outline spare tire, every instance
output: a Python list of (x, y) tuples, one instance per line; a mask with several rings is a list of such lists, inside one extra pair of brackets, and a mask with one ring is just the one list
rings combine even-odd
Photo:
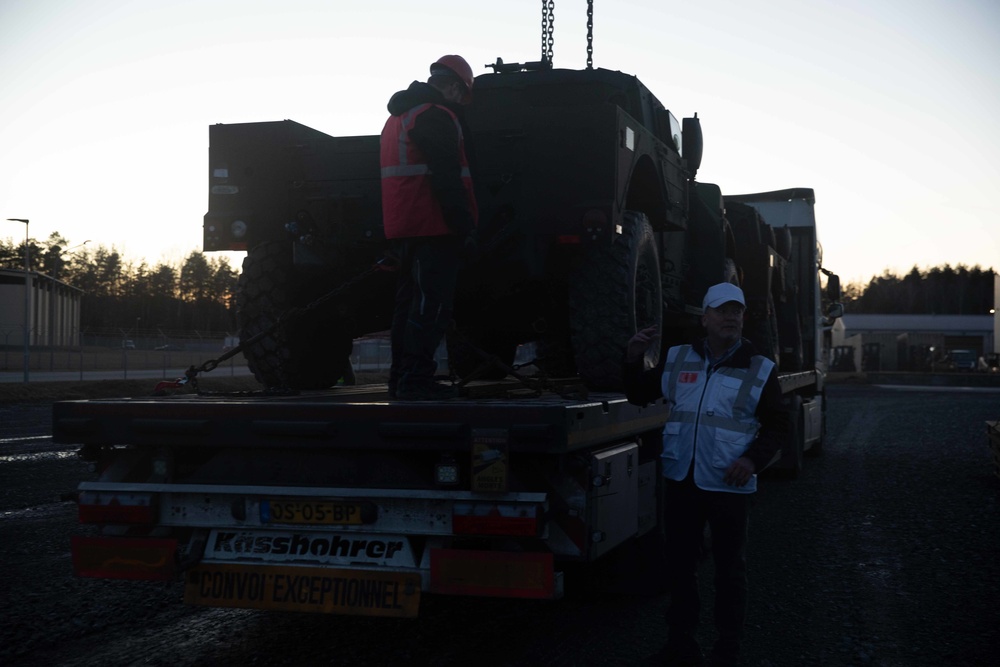
[[(265, 386), (293, 389), (321, 389), (334, 385), (340, 378), (351, 374), (350, 358), (353, 342), (350, 335), (336, 325), (337, 318), (330, 306), (302, 313), (265, 335), (242, 351), (257, 381)], [(291, 244), (284, 242), (267, 242), (254, 247), (244, 260), (236, 294), (238, 332), (242, 345), (297, 309), (304, 307), (314, 295), (296, 277), (293, 264)]]
[[(627, 341), (639, 330), (654, 324), (663, 333), (662, 292), (659, 254), (651, 225), (645, 213), (628, 211), (623, 215), (622, 233), (609, 244), (592, 246), (569, 283), (569, 295), (571, 346), (578, 375), (590, 389), (613, 391), (622, 391), (622, 366)], [(661, 346), (652, 346), (645, 356), (645, 367), (655, 366), (660, 358)]]

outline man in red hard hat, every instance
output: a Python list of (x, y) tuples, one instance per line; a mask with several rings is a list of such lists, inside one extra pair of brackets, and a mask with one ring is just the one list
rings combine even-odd
[(459, 55), (446, 55), (431, 64), (428, 82), (413, 81), (407, 89), (394, 93), (388, 104), (389, 117), (381, 134), (381, 176), (384, 231), (401, 262), (391, 333), (392, 359), (389, 384), (390, 397), (408, 400), (431, 400), (457, 396), (455, 388), (435, 382), (435, 352), (451, 319), (459, 267), (475, 248), (478, 215), (470, 169), (470, 135), (464, 124), (461, 107), (471, 102), (474, 79), (470, 65)]

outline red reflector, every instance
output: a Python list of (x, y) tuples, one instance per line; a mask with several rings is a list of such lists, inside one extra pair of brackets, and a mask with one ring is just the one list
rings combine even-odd
[(521, 507), (510, 505), (489, 505), (456, 503), (453, 508), (452, 530), (455, 535), (477, 535), (518, 536), (535, 537), (539, 535), (541, 507)]
[(562, 235), (556, 237), (556, 244), (579, 244), (583, 241), (579, 235)]
[(483, 517), (475, 516), (453, 516), (453, 533), (459, 535), (489, 535), (524, 536), (533, 537), (538, 535), (538, 520), (534, 517), (517, 517), (487, 516)]
[(101, 524), (152, 524), (154, 517), (151, 507), (133, 506), (91, 506), (79, 505), (79, 522), (86, 524), (92, 523)]
[(444, 549), (432, 549), (430, 556), (431, 574), (430, 591), (441, 594), (550, 599), (555, 597), (553, 558), (551, 553), (500, 552)]
[(153, 498), (150, 494), (142, 494), (95, 492), (84, 492), (79, 495), (78, 502), (78, 513), (80, 523), (149, 525), (154, 523), (156, 516)]
[(170, 580), (176, 575), (176, 563), (177, 541), (172, 539), (99, 537), (75, 536), (70, 539), (74, 572), (77, 576), (117, 579), (148, 580)]

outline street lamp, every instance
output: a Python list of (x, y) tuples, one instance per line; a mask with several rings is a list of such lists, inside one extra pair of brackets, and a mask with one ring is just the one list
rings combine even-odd
[(24, 298), (24, 351), (23, 356), (24, 366), (23, 370), (25, 383), (29, 383), (29, 357), (30, 353), (29, 342), (30, 326), (29, 322), (30, 306), (30, 287), (29, 264), (29, 254), (30, 250), (29, 241), (29, 219), (19, 219), (14, 218), (6, 220), (24, 223), (26, 227), (24, 261), (24, 279), (25, 283)]

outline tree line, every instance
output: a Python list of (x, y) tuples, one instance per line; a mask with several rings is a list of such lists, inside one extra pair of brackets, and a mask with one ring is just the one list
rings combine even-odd
[[(154, 266), (125, 258), (113, 247), (79, 245), (73, 246), (57, 231), (44, 241), (28, 240), (30, 268), (81, 290), (81, 327), (93, 332), (122, 330), (232, 332), (236, 330), (235, 295), (239, 272), (230, 265), (227, 257), (211, 257), (194, 250), (177, 266), (161, 261)], [(918, 314), (987, 314), (994, 306), (994, 270), (946, 264), (924, 270), (915, 266), (902, 278), (886, 270), (881, 276), (874, 276), (867, 284), (851, 283), (844, 287), (843, 300), (847, 313)], [(23, 269), (25, 243), (0, 238), (0, 267)]]
[(954, 267), (946, 264), (921, 271), (916, 265), (904, 276), (900, 277), (886, 270), (881, 276), (873, 276), (867, 285), (851, 283), (844, 288), (843, 300), (846, 313), (911, 314), (989, 314), (994, 307), (994, 269), (983, 269), (977, 265), (970, 268), (960, 264)]
[[(234, 332), (236, 328), (235, 311), (235, 295), (239, 272), (230, 265), (227, 257), (211, 257), (194, 250), (177, 266), (162, 261), (154, 265), (125, 258), (112, 246), (73, 245), (58, 232), (53, 232), (44, 242), (28, 238), (29, 270), (41, 273), (81, 290), (81, 329), (97, 333), (107, 331), (160, 331), (168, 335), (172, 332)], [(8, 239), (0, 241), (0, 267), (21, 270), (24, 266), (25, 240), (17, 244)]]

